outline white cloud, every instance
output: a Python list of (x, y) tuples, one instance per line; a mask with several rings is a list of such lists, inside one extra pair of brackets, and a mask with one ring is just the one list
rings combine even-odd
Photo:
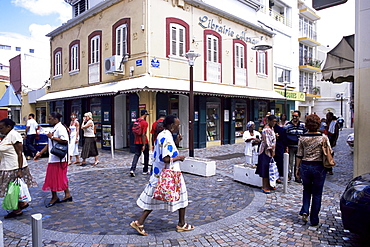
[(29, 30), (31, 34), (31, 37), (37, 39), (48, 39), (45, 35), (55, 29), (55, 27), (53, 27), (50, 25), (49, 24), (45, 25), (32, 24), (29, 26)]
[(68, 4), (63, 1), (65, 0), (12, 0), (12, 3), (16, 5), (17, 6), (22, 7), (37, 15), (44, 16), (50, 15), (53, 14), (57, 14), (59, 17), (60, 22), (63, 23), (70, 19), (71, 19), (71, 6)]

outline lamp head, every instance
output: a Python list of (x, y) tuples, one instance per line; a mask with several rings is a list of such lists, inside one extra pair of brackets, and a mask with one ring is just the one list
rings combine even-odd
[(261, 41), (259, 41), (256, 45), (251, 48), (253, 50), (261, 51), (265, 51), (270, 49), (273, 47), (265, 41), (264, 42), (263, 37), (261, 37)]
[(192, 50), (188, 50), (190, 51), (183, 55), (188, 59), (189, 65), (189, 66), (193, 66), (196, 58), (200, 56), (200, 54), (198, 53), (196, 53)]

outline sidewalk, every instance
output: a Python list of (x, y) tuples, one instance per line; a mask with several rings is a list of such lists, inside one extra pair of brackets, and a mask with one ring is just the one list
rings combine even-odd
[[(123, 151), (117, 151), (113, 160), (109, 151), (101, 151), (99, 165), (95, 167), (89, 165), (85, 167), (69, 166), (70, 186), (74, 201), (56, 205), (50, 208), (44, 206), (50, 199), (50, 192), (41, 191), (47, 159), (29, 162), (32, 173), (40, 185), (31, 189), (33, 200), (30, 207), (25, 210), (23, 216), (9, 220), (3, 220), (5, 246), (32, 246), (30, 219), (31, 214), (41, 213), (43, 217), (43, 242), (45, 246), (332, 246), (360, 246), (359, 237), (343, 229), (339, 207), (339, 200), (346, 184), (352, 176), (351, 154), (345, 144), (345, 138), (352, 129), (344, 129), (341, 134), (338, 146), (335, 148), (338, 165), (334, 169), (334, 176), (328, 177), (325, 185), (319, 227), (305, 226), (298, 215), (301, 204), (302, 185), (292, 182), (289, 186), (287, 194), (282, 193), (282, 188), (275, 193), (265, 195), (258, 189), (232, 180), (233, 165), (243, 163), (244, 157), (235, 154), (244, 152), (244, 143), (195, 150), (195, 157), (215, 159), (217, 166), (217, 175), (207, 178), (184, 173), (189, 193), (189, 205), (187, 209), (187, 222), (196, 226), (194, 231), (180, 233), (174, 232), (178, 217), (177, 212), (171, 213), (162, 210), (153, 212), (144, 225), (149, 236), (140, 236), (128, 224), (137, 218), (142, 211), (136, 205), (136, 199), (148, 181), (148, 175), (141, 175), (141, 166), (138, 165), (136, 178), (131, 178), (128, 174), (133, 155)], [(215, 156), (230, 154), (231, 159), (216, 160)], [(180, 154), (187, 155), (188, 150), (181, 150)], [(4, 209), (2, 215), (6, 214)]]

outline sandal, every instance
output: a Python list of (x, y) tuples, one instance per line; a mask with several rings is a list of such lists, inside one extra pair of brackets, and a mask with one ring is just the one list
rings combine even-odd
[(187, 223), (185, 223), (184, 226), (181, 227), (177, 225), (176, 227), (176, 231), (178, 232), (189, 231), (194, 230), (194, 226), (191, 225)]
[(272, 192), (268, 189), (263, 189), (260, 191), (266, 194), (270, 194)]
[(147, 235), (149, 234), (147, 233), (146, 233), (144, 229), (144, 225), (139, 225), (138, 226), (137, 221), (132, 221), (130, 224), (130, 226), (136, 230), (136, 231), (142, 235), (146, 236)]

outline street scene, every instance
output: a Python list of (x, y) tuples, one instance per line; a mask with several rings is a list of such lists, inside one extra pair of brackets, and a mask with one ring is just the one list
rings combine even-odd
[[(317, 228), (304, 223), (298, 214), (302, 201), (302, 185), (292, 181), (288, 186), (288, 193), (284, 194), (280, 184), (277, 191), (268, 195), (261, 193), (259, 188), (234, 181), (232, 177), (233, 165), (244, 163), (244, 144), (238, 144), (195, 150), (195, 157), (216, 160), (217, 172), (216, 176), (204, 177), (184, 173), (188, 188), (189, 198), (186, 221), (196, 226), (192, 232), (176, 233), (177, 212), (171, 213), (161, 210), (152, 213), (145, 224), (149, 236), (141, 236), (128, 224), (140, 215), (141, 210), (135, 203), (150, 176), (139, 174), (133, 178), (129, 176), (129, 167), (133, 154), (123, 151), (116, 151), (113, 160), (109, 152), (102, 152), (98, 166), (89, 165), (82, 167), (72, 165), (68, 167), (68, 174), (73, 201), (56, 205), (51, 208), (45, 208), (45, 204), (50, 200), (50, 194), (41, 190), (47, 162), (46, 158), (29, 162), (32, 174), (37, 178), (38, 186), (30, 189), (33, 199), (23, 215), (14, 219), (4, 221), (4, 246), (31, 246), (31, 238), (30, 216), (40, 212), (43, 216), (43, 246), (252, 246), (364, 246), (359, 236), (343, 229), (339, 201), (347, 183), (352, 179), (353, 169), (353, 155), (346, 143), (347, 135), (353, 132), (353, 129), (344, 129), (340, 133), (338, 144), (334, 149), (337, 164), (334, 168), (334, 175), (328, 175), (324, 186), (323, 199), (320, 215), (320, 223)], [(181, 150), (181, 154), (187, 155), (188, 150)], [(1, 209), (2, 214), (6, 214), (5, 210)], [(93, 157), (88, 162), (93, 163)], [(224, 155), (220, 161), (220, 155)], [(137, 169), (141, 169), (140, 163)]]

